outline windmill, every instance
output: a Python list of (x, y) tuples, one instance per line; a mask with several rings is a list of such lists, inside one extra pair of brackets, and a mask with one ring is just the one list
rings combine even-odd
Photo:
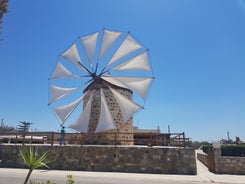
[[(114, 31), (105, 29), (77, 39), (72, 45), (59, 56), (59, 60), (56, 65), (49, 79), (50, 85), (49, 102), (61, 126), (66, 123), (73, 113), (79, 109), (77, 115), (68, 127), (80, 132), (93, 132), (97, 133), (109, 130), (121, 129), (118, 126), (129, 123), (127, 128), (132, 127), (132, 116), (142, 108), (153, 79), (151, 67), (149, 63), (148, 49), (146, 49), (133, 38), (130, 33)], [(77, 99), (70, 101), (69, 96), (74, 96), (74, 94), (78, 95)], [(133, 94), (138, 100), (137, 104), (133, 99)], [(78, 108), (81, 103), (83, 108)]]

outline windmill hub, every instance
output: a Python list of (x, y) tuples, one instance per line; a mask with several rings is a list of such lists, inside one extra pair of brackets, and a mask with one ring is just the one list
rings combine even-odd
[(100, 76), (96, 75), (96, 73), (92, 73), (91, 76), (93, 78), (93, 82), (95, 82), (97, 84), (101, 84), (102, 82), (102, 80)]

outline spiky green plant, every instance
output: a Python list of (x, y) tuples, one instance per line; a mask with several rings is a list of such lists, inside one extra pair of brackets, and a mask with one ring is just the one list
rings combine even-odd
[(24, 184), (28, 184), (27, 183), (30, 177), (33, 170), (38, 168), (43, 167), (49, 168), (47, 164), (50, 161), (47, 161), (47, 158), (50, 153), (50, 151), (47, 151), (39, 157), (38, 151), (37, 147), (36, 149), (34, 149), (31, 147), (28, 148), (23, 146), (24, 147), (20, 147), (19, 151), (22, 158), (23, 158), (24, 162), (27, 166), (29, 169), (28, 173), (25, 180)]
[(68, 173), (67, 178), (66, 184), (74, 184), (75, 182), (73, 178), (73, 175), (69, 174)]

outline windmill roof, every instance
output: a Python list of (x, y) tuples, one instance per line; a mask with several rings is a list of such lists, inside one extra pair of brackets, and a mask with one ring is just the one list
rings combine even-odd
[(85, 88), (83, 92), (85, 93), (86, 91), (95, 89), (104, 88), (112, 87), (114, 89), (124, 89), (130, 91), (132, 93), (133, 93), (132, 90), (118, 86), (106, 81), (105, 80), (98, 77), (97, 79), (96, 79), (92, 82)]

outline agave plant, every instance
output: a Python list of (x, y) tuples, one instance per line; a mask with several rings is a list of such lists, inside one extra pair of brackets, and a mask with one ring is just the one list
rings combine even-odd
[(49, 168), (47, 164), (50, 161), (47, 161), (47, 158), (50, 153), (50, 151), (46, 151), (45, 153), (40, 156), (39, 157), (38, 150), (39, 149), (35, 149), (31, 147), (27, 148), (28, 147), (21, 147), (19, 150), (20, 154), (23, 159), (25, 164), (26, 164), (29, 169), (28, 173), (25, 180), (24, 184), (28, 184), (27, 183), (31, 175), (33, 170), (38, 168), (43, 167)]
[(73, 175), (69, 174), (68, 173), (67, 178), (66, 184), (74, 184), (75, 182), (73, 178)]

